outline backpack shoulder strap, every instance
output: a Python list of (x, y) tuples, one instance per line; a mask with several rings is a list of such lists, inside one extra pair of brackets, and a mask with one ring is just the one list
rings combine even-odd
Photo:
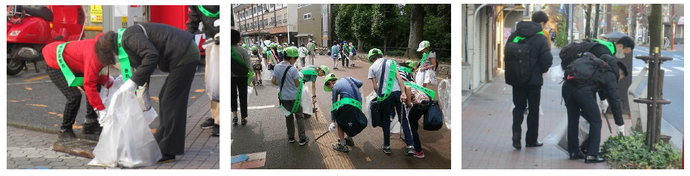
[(383, 93), (382, 90), (383, 84), (384, 86), (383, 82), (385, 74), (387, 60), (385, 59), (384, 59), (382, 64), (381, 75), (380, 80), (379, 78), (379, 83), (377, 93), (380, 97)]
[(355, 84), (353, 80), (352, 82), (352, 78), (346, 78), (346, 80), (350, 83), (352, 90), (355, 95), (354, 95), (356, 99), (361, 100), (361, 98), (357, 90), (358, 90), (355, 86)]
[(281, 83), (279, 91), (279, 103), (282, 97), (282, 91), (285, 81), (288, 72), (292, 66), (290, 64), (286, 69), (283, 74), (283, 77), (281, 79)]

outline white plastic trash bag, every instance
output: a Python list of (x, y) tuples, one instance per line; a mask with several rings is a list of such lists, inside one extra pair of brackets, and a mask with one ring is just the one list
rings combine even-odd
[[(567, 125), (568, 125), (567, 113), (563, 115), (563, 116), (552, 132), (552, 133), (547, 136), (543, 142), (550, 144), (554, 144), (558, 145), (558, 148), (562, 150), (567, 153), (568, 153)], [(589, 132), (589, 123), (583, 118), (579, 116), (578, 122), (579, 120), (578, 127), (578, 146), (581, 146), (584, 141), (588, 138)]]
[[(100, 136), (99, 141), (93, 152), (94, 158), (88, 165), (95, 166), (115, 167), (119, 166), (131, 168), (149, 166), (155, 164), (162, 156), (160, 149), (155, 139), (148, 126), (155, 118), (157, 114), (153, 108), (146, 112), (142, 112), (135, 94), (133, 90), (123, 90), (118, 88), (112, 97), (108, 97), (106, 117), (99, 117), (99, 120), (104, 127)], [(116, 85), (122, 85), (122, 79), (118, 78)]]
[(424, 71), (417, 71), (415, 77), (416, 84), (421, 85), (426, 81), (428, 80), (429, 82), (428, 84), (436, 85), (437, 83), (437, 78), (434, 70), (426, 70)]
[(394, 134), (399, 134), (401, 130), (401, 126), (400, 119), (397, 114), (392, 116), (393, 118), (391, 119), (390, 128), (390, 132)]
[(372, 124), (371, 119), (372, 118), (370, 108), (371, 100), (372, 100), (377, 97), (377, 95), (374, 91), (370, 91), (372, 92), (366, 96), (363, 101), (364, 101), (363, 103), (362, 110), (365, 115), (367, 119), (367, 124)]
[(206, 66), (205, 81), (206, 91), (209, 97), (213, 100), (219, 100), (220, 84), (220, 47), (213, 42), (210, 43), (203, 46), (206, 52)]
[[(305, 114), (315, 115), (312, 112), (313, 107), (312, 100), (312, 95), (311, 95), (309, 86), (305, 86), (307, 85), (303, 86), (300, 103), (302, 107), (304, 115)], [(331, 109), (327, 110), (330, 111), (330, 110)]]
[(549, 69), (548, 74), (551, 80), (556, 82), (560, 82), (562, 81), (564, 76), (564, 72), (560, 66), (554, 66)]
[(438, 87), (438, 95), (439, 93), (438, 101), (441, 106), (442, 114), (443, 112), (444, 120), (445, 124), (448, 129), (451, 129), (451, 109), (452, 111), (451, 102), (451, 84), (450, 80), (443, 79), (439, 84)]

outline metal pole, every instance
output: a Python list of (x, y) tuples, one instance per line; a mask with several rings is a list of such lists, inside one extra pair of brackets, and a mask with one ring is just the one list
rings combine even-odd
[(572, 21), (572, 8), (573, 4), (568, 4), (568, 18), (569, 18), (567, 26), (568, 26), (568, 43), (572, 43), (573, 42), (573, 38)]
[(670, 3), (672, 11), (671, 14), (671, 24), (672, 28), (671, 35), (671, 50), (674, 50), (674, 46), (675, 30), (675, 19), (674, 21), (675, 17), (674, 8), (675, 7), (672, 3), (671, 5)]

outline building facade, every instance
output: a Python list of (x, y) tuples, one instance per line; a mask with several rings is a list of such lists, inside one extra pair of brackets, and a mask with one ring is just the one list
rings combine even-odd
[(323, 46), (328, 43), (328, 28), (330, 23), (329, 21), (330, 11), (329, 13), (330, 6), (325, 4), (299, 4), (298, 7), (297, 17), (298, 21), (298, 35), (296, 36), (298, 41), (298, 45), (305, 44), (311, 39), (315, 41), (318, 46)]
[(296, 5), (290, 4), (236, 4), (232, 7), (235, 23), (235, 28), (233, 29), (240, 31), (243, 43), (254, 43), (257, 41), (270, 40), (277, 43), (296, 43), (295, 38), (297, 31), (297, 26), (296, 21), (287, 20), (296, 17)]

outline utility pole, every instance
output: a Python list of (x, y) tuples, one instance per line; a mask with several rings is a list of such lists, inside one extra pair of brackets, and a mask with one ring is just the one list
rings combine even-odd
[(605, 30), (604, 34), (607, 34), (612, 32), (612, 27), (613, 25), (611, 24), (612, 20), (612, 12), (611, 14), (612, 8), (612, 4), (607, 4), (606, 7), (606, 32)]
[(675, 32), (675, 21), (676, 15), (675, 17), (674, 9), (675, 5), (674, 4), (670, 4), (672, 10), (671, 11), (671, 19), (672, 17), (671, 21), (670, 19), (672, 28), (671, 33), (671, 50), (674, 50), (674, 46)]
[(594, 31), (593, 36), (594, 39), (598, 38), (598, 33), (600, 25), (599, 17), (600, 11), (600, 4), (596, 4), (595, 7), (595, 19), (593, 27)]
[(572, 15), (573, 7), (572, 9), (573, 4), (568, 4), (568, 25), (567, 23), (568, 27), (568, 43), (572, 43), (573, 41), (572, 19)]
[(590, 38), (591, 31), (589, 30), (593, 29), (591, 27), (591, 11), (592, 6), (591, 4), (587, 4), (586, 6), (585, 17), (586, 20), (585, 25), (585, 38), (588, 39)]

